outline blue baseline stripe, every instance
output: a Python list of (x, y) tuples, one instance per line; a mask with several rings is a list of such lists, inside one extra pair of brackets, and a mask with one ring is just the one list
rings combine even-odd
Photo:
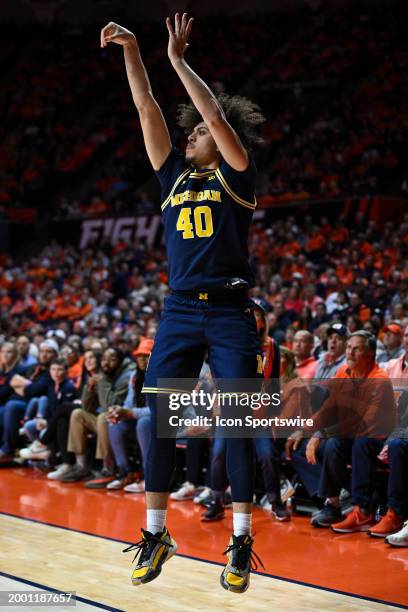
[[(347, 596), (366, 601), (370, 601), (385, 605), (391, 605), (400, 609), (408, 610), (408, 606), (394, 602), (373, 597), (360, 595), (342, 590), (322, 586), (295, 579), (288, 578), (264, 572), (255, 571), (254, 573), (259, 575), (290, 583)], [(10, 513), (0, 511), (0, 515), (10, 516), (22, 520), (54, 527), (76, 533), (80, 533), (101, 539), (129, 545), (133, 543), (132, 542), (79, 530), (66, 527), (44, 521), (33, 519)], [(177, 556), (218, 566), (224, 567), (224, 564), (206, 559), (185, 554), (177, 553)]]
[[(4, 572), (0, 571), (0, 576), (10, 579), (35, 587), (51, 592), (59, 594), (60, 593), (64, 593), (67, 591), (63, 591), (23, 578)], [(114, 608), (110, 606), (76, 595), (73, 598), (73, 599), (99, 608), (113, 612), (126, 612), (119, 608)], [(7, 514), (5, 513), (0, 513), (1, 514)]]

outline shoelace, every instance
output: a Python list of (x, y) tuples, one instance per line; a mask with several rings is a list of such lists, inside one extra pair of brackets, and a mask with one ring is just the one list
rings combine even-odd
[(234, 565), (239, 569), (245, 569), (247, 561), (248, 555), (248, 547), (250, 551), (249, 557), (250, 563), (250, 569), (255, 572), (258, 568), (258, 562), (263, 569), (265, 569), (264, 565), (259, 557), (252, 549), (253, 540), (252, 537), (248, 543), (236, 542), (228, 546), (223, 555), (236, 551), (237, 556)]
[(142, 528), (142, 532), (144, 536), (141, 540), (135, 543), (124, 549), (121, 551), (125, 553), (127, 552), (136, 551), (134, 558), (132, 562), (133, 564), (140, 554), (139, 563), (142, 563), (150, 557), (152, 545), (160, 544), (164, 546), (171, 547), (171, 542), (163, 541), (159, 536), (151, 534)]

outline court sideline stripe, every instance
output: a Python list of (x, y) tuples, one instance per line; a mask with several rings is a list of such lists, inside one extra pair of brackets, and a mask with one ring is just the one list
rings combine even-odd
[[(278, 575), (256, 571), (252, 573), (282, 581), (333, 593), (347, 596), (384, 605), (390, 605), (404, 610), (408, 610), (408, 606), (394, 602), (377, 598), (357, 594), (329, 587), (318, 585), (295, 579), (283, 577)], [(102, 539), (124, 544), (132, 544), (132, 542), (97, 534), (77, 529), (74, 529), (40, 520), (25, 517), (11, 513), (0, 511), (0, 515), (4, 515), (23, 520), (53, 527)], [(177, 552), (177, 556), (223, 567), (222, 563)]]
[[(16, 576), (15, 575), (0, 571), (0, 576), (19, 582), (26, 584), (30, 586), (37, 587), (47, 591), (59, 594), (64, 593), (67, 591), (62, 591), (58, 589), (53, 588), (40, 583)], [(74, 598), (77, 601), (97, 607), (112, 612), (126, 612), (119, 608), (110, 607), (110, 606), (85, 598), (81, 596), (75, 595)]]

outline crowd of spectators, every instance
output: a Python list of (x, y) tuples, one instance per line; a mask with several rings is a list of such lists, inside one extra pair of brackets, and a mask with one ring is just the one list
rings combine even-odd
[[(408, 216), (397, 223), (387, 222), (381, 230), (371, 221), (357, 220), (349, 230), (339, 218), (334, 224), (324, 217), (317, 221), (306, 215), (301, 223), (291, 216), (266, 226), (262, 223), (254, 223), (250, 235), (249, 248), (251, 260), (257, 272), (253, 296), (262, 296), (268, 307), (268, 322), (271, 336), (279, 343), (285, 342), (290, 349), (294, 333), (299, 329), (311, 331), (317, 339), (329, 321), (336, 319), (346, 324), (350, 332), (363, 328), (380, 333), (385, 323), (396, 320), (406, 324), (408, 297)], [(0, 278), (0, 332), (4, 338), (28, 333), (34, 339), (44, 339), (45, 334), (54, 328), (66, 336), (106, 338), (126, 352), (133, 350), (140, 336), (154, 337), (163, 298), (167, 291), (167, 261), (163, 246), (147, 247), (141, 240), (129, 244), (121, 240), (114, 246), (104, 244), (79, 251), (72, 245), (51, 243), (26, 262), (4, 254), (1, 259)]]
[[(220, 26), (211, 19), (201, 19), (194, 33), (191, 63), (215, 90), (243, 93), (260, 103), (267, 120), (263, 128), (264, 145), (258, 155), (260, 205), (268, 206), (278, 202), (323, 198), (330, 199), (352, 194), (406, 194), (406, 168), (404, 158), (407, 118), (407, 48), (403, 27), (407, 8), (401, 3), (392, 8), (347, 7), (347, 12), (307, 12), (289, 16), (267, 14), (229, 18)], [(9, 31), (5, 33), (3, 57), (13, 78), (7, 78), (0, 94), (0, 103), (5, 119), (0, 129), (1, 139), (0, 150), (1, 172), (0, 211), (7, 215), (19, 207), (49, 208), (55, 217), (79, 217), (158, 209), (157, 195), (148, 183), (150, 171), (142, 145), (141, 134), (126, 82), (124, 66), (118, 48), (99, 49), (97, 32), (88, 27), (81, 29), (47, 29), (43, 36), (31, 31), (24, 33), (24, 50), (18, 44), (19, 37)], [(178, 104), (185, 99), (169, 66), (163, 70), (166, 59), (165, 33), (158, 24), (134, 24), (157, 98), (166, 115), (174, 140), (183, 147), (183, 133), (174, 125)], [(208, 59), (208, 40), (216, 63)]]
[[(338, 319), (329, 318), (323, 333), (315, 337), (306, 328), (295, 331), (290, 349), (269, 337), (266, 301), (254, 297), (257, 326), (263, 345), (265, 374), (281, 395), (279, 416), (286, 419), (314, 417), (312, 429), (303, 430), (264, 428), (264, 435), (253, 439), (262, 478), (260, 504), (278, 521), (288, 521), (292, 517), (285, 503), (295, 492), (291, 481), (304, 487), (311, 499), (321, 507), (310, 520), (315, 527), (330, 527), (338, 532), (368, 531), (374, 537), (383, 537), (398, 546), (408, 546), (407, 527), (408, 505), (405, 492), (407, 437), (407, 388), (408, 325), (400, 320), (392, 321), (376, 334), (376, 328), (353, 331)], [(59, 327), (31, 338), (28, 334), (2, 341), (0, 352), (0, 467), (11, 465), (18, 454), (21, 460), (35, 462), (44, 461), (48, 479), (66, 484), (84, 481), (86, 487), (135, 493), (144, 493), (143, 469), (150, 438), (150, 411), (142, 390), (145, 372), (154, 341), (146, 336), (137, 336), (133, 351), (128, 344), (119, 349), (114, 337), (73, 334), (67, 337), (63, 329)], [(205, 506), (202, 521), (222, 520), (229, 501), (225, 473), (225, 440), (216, 435), (211, 446), (210, 459), (206, 459), (208, 426), (183, 429), (182, 436), (188, 435), (185, 458), (187, 479), (170, 496), (175, 501), (193, 500)], [(387, 496), (375, 477), (380, 461), (390, 467)], [(204, 363), (198, 385), (213, 388), (209, 368)], [(384, 512), (375, 519), (375, 506), (381, 500), (385, 505)], [(355, 505), (347, 514), (345, 503), (350, 502), (348, 490)], [(202, 466), (207, 463), (207, 480), (203, 482)], [(399, 393), (398, 411), (395, 398)], [(347, 470), (351, 460), (351, 475)]]
[[(99, 49), (99, 29), (86, 26), (80, 28), (48, 27), (43, 29), (39, 26), (35, 29), (21, 28), (14, 33), (10, 28), (4, 32), (4, 48), (2, 55), (10, 73), (0, 94), (0, 107), (5, 120), (1, 126), (0, 160), (1, 166), (0, 213), (22, 207), (51, 208), (54, 216), (89, 216), (106, 212), (150, 208), (147, 196), (139, 187), (151, 176), (142, 141), (142, 136), (127, 85), (122, 56), (119, 49)], [(234, 82), (258, 62), (267, 43), (268, 32), (260, 26), (262, 18), (232, 17), (220, 27), (210, 19), (203, 19), (195, 35), (196, 65), (204, 77), (214, 79), (206, 59), (209, 37), (214, 57), (219, 57), (217, 78), (227, 78)], [(127, 24), (135, 30), (159, 101), (168, 116), (174, 123), (178, 104), (185, 100), (168, 63), (166, 52), (167, 46), (165, 25), (154, 23)], [(256, 33), (257, 45), (249, 45)], [(24, 36), (24, 48), (17, 42)], [(69, 189), (75, 180), (75, 193)], [(232, 60), (236, 57), (242, 57), (239, 63)]]
[[(401, 193), (406, 171), (404, 164), (403, 142), (406, 137), (408, 92), (405, 76), (407, 61), (406, 38), (401, 24), (407, 9), (401, 4), (394, 10), (376, 9), (362, 13), (360, 6), (348, 7), (347, 13), (318, 14), (306, 21), (300, 32), (296, 33), (286, 46), (270, 56), (253, 79), (261, 83), (260, 104), (266, 106), (271, 97), (278, 109), (266, 126), (268, 143), (274, 147), (269, 162), (263, 169), (262, 204), (269, 205), (278, 202), (324, 198), (328, 199), (347, 194)], [(280, 95), (284, 101), (281, 107), (275, 102)]]
[[(50, 244), (29, 261), (22, 263), (6, 255), (0, 272), (1, 302), (1, 373), (0, 384), (2, 436), (0, 463), (8, 464), (25, 441), (28, 446), (20, 450), (21, 460), (46, 460), (55, 467), (47, 476), (65, 483), (84, 481), (87, 487), (122, 489), (135, 493), (143, 491), (143, 464), (149, 437), (149, 410), (141, 390), (148, 356), (152, 348), (163, 301), (168, 290), (165, 254), (161, 247), (149, 248), (141, 241), (128, 245), (121, 241), (113, 247), (103, 245), (80, 252), (70, 245)], [(274, 362), (275, 372), (268, 375), (276, 379), (280, 353), (280, 386), (287, 400), (282, 413), (291, 418), (301, 405), (304, 417), (324, 408), (328, 401), (323, 381), (352, 376), (353, 343), (357, 343), (371, 378), (390, 382), (384, 371), (388, 370), (397, 395), (406, 376), (408, 283), (407, 255), (408, 217), (379, 229), (374, 222), (358, 221), (348, 230), (340, 219), (333, 225), (324, 217), (318, 222), (306, 216), (302, 223), (291, 217), (266, 227), (256, 222), (250, 236), (251, 261), (257, 266), (257, 278), (251, 293), (262, 313), (265, 353)], [(316, 504), (326, 500), (313, 524), (326, 526), (343, 522), (339, 484), (355, 493), (364, 480), (365, 492), (355, 508), (345, 528), (374, 528), (370, 484), (377, 455), (390, 463), (390, 450), (401, 458), (405, 456), (404, 402), (400, 407), (399, 422), (393, 394), (385, 394), (390, 420), (383, 428), (382, 445), (367, 442), (339, 448), (329, 439), (316, 448), (299, 439), (296, 452), (270, 437), (255, 447), (263, 478), (263, 504), (278, 521), (291, 519), (284, 502), (294, 491), (291, 480), (300, 481)], [(187, 480), (172, 494), (175, 501), (195, 498), (206, 505), (204, 520), (220, 520), (224, 515), (227, 482), (217, 476), (225, 456), (221, 440), (215, 439), (207, 472), (216, 484), (200, 490), (206, 447), (200, 437), (187, 441)], [(399, 467), (390, 479), (399, 497), (391, 497), (390, 511), (385, 514), (386, 533), (379, 534), (390, 536), (401, 528), (407, 512), (405, 498), (398, 493), (404, 467)], [(357, 470), (356, 481), (348, 482), (347, 461), (360, 466), (361, 454), (370, 453), (370, 471)], [(322, 466), (341, 475), (334, 484)], [(281, 462), (285, 451), (289, 472), (282, 475)], [(327, 426), (327, 407), (320, 418), (322, 430)], [(340, 451), (347, 464), (334, 462)], [(371, 432), (360, 440), (372, 440)], [(312, 388), (307, 381), (318, 381)], [(268, 342), (275, 348), (270, 353)]]

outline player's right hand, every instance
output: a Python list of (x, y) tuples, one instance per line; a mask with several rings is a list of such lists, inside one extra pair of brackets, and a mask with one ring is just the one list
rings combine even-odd
[(133, 33), (122, 26), (113, 22), (109, 22), (101, 31), (100, 39), (101, 47), (104, 48), (111, 42), (113, 42), (123, 46), (125, 46), (132, 42), (136, 40), (135, 36)]

